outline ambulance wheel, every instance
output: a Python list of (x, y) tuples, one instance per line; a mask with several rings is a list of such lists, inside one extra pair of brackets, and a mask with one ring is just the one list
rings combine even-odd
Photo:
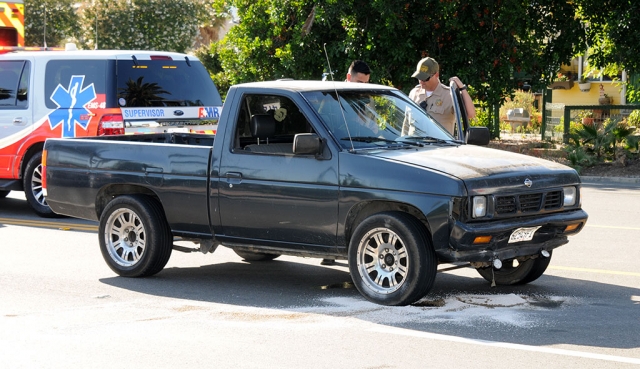
[(59, 216), (53, 212), (47, 203), (44, 195), (42, 183), (42, 152), (38, 152), (30, 158), (26, 166), (23, 177), (23, 185), (25, 196), (29, 204), (36, 213), (38, 215), (42, 217), (54, 217)]

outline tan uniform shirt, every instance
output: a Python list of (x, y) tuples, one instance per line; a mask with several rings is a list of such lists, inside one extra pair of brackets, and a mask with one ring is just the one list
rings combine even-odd
[(428, 98), (425, 90), (418, 85), (410, 91), (409, 96), (412, 100), (418, 104), (424, 101), (427, 103), (426, 112), (430, 115), (453, 136), (455, 124), (455, 117), (452, 99), (450, 93), (450, 88), (444, 84), (440, 83)]

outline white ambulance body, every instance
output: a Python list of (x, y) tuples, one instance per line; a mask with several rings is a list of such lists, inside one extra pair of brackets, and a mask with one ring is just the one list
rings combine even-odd
[(12, 191), (25, 191), (25, 197), (40, 216), (55, 216), (47, 205), (41, 190), (41, 152), (45, 139), (52, 137), (76, 137), (153, 132), (185, 131), (214, 134), (222, 107), (221, 98), (206, 69), (196, 57), (178, 53), (150, 51), (106, 50), (78, 50), (73, 45), (66, 51), (7, 51), (28, 49), (0, 47), (0, 199)]

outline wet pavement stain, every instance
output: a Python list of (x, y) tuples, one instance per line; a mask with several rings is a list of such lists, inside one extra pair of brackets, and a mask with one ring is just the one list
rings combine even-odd
[(552, 299), (541, 297), (529, 297), (529, 304), (533, 306), (552, 309), (553, 308), (559, 308), (564, 302), (564, 300)]
[(437, 299), (433, 300), (421, 300), (415, 303), (411, 304), (411, 306), (424, 307), (441, 307), (445, 306), (446, 303), (444, 299)]
[(319, 288), (323, 290), (332, 289), (350, 289), (355, 287), (353, 283), (351, 282), (341, 282), (343, 283), (338, 283), (327, 285), (322, 286)]

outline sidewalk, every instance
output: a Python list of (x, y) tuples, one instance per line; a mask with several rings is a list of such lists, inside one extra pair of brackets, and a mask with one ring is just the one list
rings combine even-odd
[(605, 177), (585, 176), (581, 176), (582, 183), (587, 184), (603, 184), (610, 183), (630, 185), (637, 185), (640, 190), (640, 177), (636, 178), (632, 177)]

